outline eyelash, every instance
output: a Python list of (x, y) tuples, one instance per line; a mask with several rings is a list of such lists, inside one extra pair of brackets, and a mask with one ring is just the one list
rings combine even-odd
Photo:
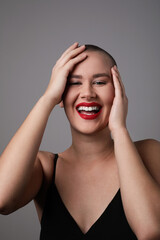
[(104, 85), (108, 82), (104, 81), (96, 81), (92, 84), (100, 85)]
[(69, 85), (80, 85), (82, 83), (78, 82), (69, 82)]
[[(105, 81), (94, 81), (93, 84), (98, 85), (104, 85), (108, 83)], [(81, 85), (83, 83), (79, 82), (69, 82), (69, 85)]]

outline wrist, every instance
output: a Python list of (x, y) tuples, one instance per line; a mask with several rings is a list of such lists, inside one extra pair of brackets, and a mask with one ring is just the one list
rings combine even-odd
[(57, 105), (56, 100), (55, 100), (50, 97), (46, 95), (42, 95), (40, 99), (39, 100), (43, 105), (44, 103), (46, 110), (47, 108), (50, 113), (56, 105)]
[(114, 140), (116, 140), (118, 137), (118, 139), (123, 137), (124, 136), (129, 134), (127, 129), (124, 125), (124, 127), (120, 127), (111, 131), (111, 134)]

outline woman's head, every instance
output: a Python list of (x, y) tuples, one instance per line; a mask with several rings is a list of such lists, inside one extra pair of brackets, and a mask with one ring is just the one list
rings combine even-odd
[[(101, 50), (97, 47), (92, 45), (86, 45), (87, 57), (84, 61), (78, 63), (70, 74), (68, 78), (68, 84), (63, 98), (64, 102), (65, 111), (70, 123), (72, 128), (84, 133), (89, 134), (96, 132), (103, 129), (107, 126), (110, 112), (114, 97), (114, 88), (112, 80), (111, 67), (115, 65), (116, 63), (114, 59), (108, 53)], [(83, 106), (88, 106), (97, 107), (93, 111), (81, 108)], [(100, 113), (96, 115), (97, 111)]]
[(87, 44), (85, 46), (85, 51), (94, 52), (98, 52), (104, 54), (109, 60), (110, 58), (111, 63), (114, 67), (115, 64), (117, 67), (117, 64), (115, 60), (108, 52), (101, 48), (95, 45)]

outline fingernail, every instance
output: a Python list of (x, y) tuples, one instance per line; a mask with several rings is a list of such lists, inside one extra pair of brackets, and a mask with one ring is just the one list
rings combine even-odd
[(116, 64), (115, 66), (118, 71), (118, 66)]

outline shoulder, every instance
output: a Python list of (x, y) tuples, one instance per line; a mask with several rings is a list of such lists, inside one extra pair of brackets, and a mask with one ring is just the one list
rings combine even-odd
[(159, 175), (160, 169), (160, 143), (158, 140), (152, 139), (147, 139), (143, 140), (137, 141), (135, 143), (136, 148), (140, 155), (145, 166), (155, 180), (160, 184), (160, 173)]
[(43, 213), (43, 209), (47, 193), (48, 188), (52, 180), (54, 167), (54, 162), (55, 154), (51, 153), (52, 152), (43, 151), (39, 151), (37, 155), (37, 159), (36, 160), (41, 167), (43, 176), (43, 178), (41, 186), (37, 194), (34, 199), (34, 201), (38, 215), (40, 221)]
[(144, 156), (146, 161), (150, 161), (153, 160), (154, 162), (154, 159), (160, 161), (160, 142), (158, 140), (152, 139), (146, 139), (144, 140), (136, 141), (135, 144), (137, 148), (138, 151)]
[(49, 183), (52, 178), (53, 173), (54, 163), (55, 154), (51, 152), (43, 151), (39, 151), (37, 157), (42, 167), (44, 180), (47, 184), (48, 181)]
[(43, 174), (41, 187), (39, 192), (43, 193), (42, 194), (42, 196), (44, 192), (44, 195), (49, 186), (52, 180), (54, 169), (54, 164), (55, 154), (50, 152), (44, 151), (39, 151), (37, 155), (37, 160), (39, 165), (41, 165), (42, 173)]
[(37, 155), (37, 160), (39, 165), (41, 165), (42, 173), (43, 174), (41, 186), (37, 195), (36, 196), (36, 200), (38, 201), (45, 198), (46, 193), (49, 186), (52, 180), (54, 169), (54, 164), (55, 154), (50, 152), (44, 151), (39, 151)]

